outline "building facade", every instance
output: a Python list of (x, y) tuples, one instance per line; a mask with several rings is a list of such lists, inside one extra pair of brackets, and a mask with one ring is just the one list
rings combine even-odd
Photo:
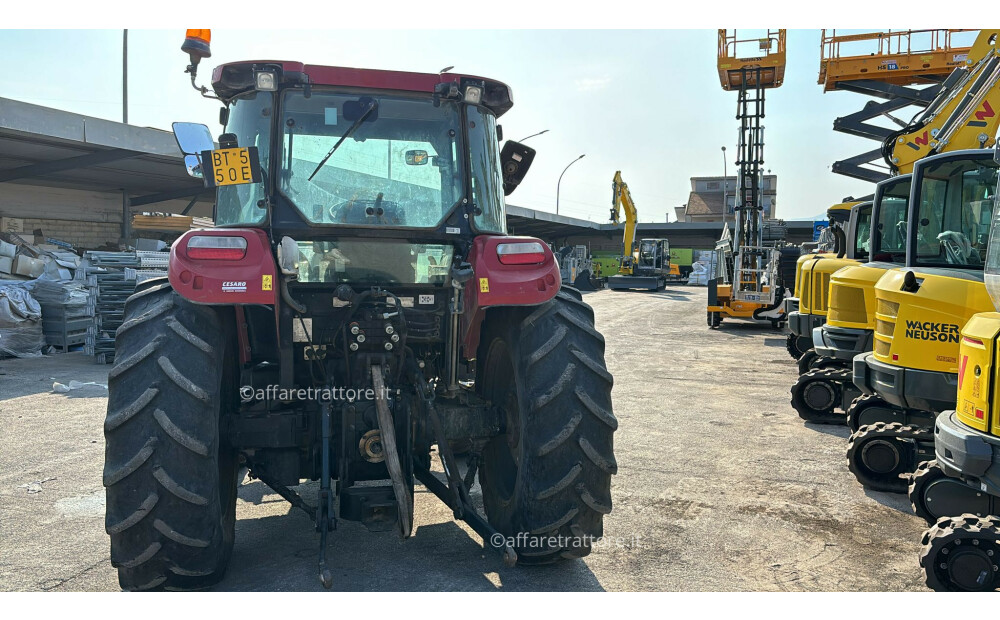
[[(732, 221), (736, 201), (737, 185), (737, 177), (709, 176), (711, 177), (690, 177), (691, 189), (687, 203), (680, 207), (675, 208), (678, 222), (713, 222)], [(776, 175), (763, 175), (761, 187), (765, 219), (776, 219)]]

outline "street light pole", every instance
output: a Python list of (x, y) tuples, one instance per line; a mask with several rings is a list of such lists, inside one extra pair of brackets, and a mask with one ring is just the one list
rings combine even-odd
[(128, 45), (128, 30), (124, 28), (123, 33), (123, 81), (122, 85), (123, 91), (122, 99), (123, 111), (123, 124), (128, 124), (128, 65), (127, 61)]
[(522, 143), (528, 139), (548, 132), (550, 130), (546, 129), (544, 130), (534, 134), (532, 134), (518, 141), (518, 142)]
[(585, 157), (585, 154), (581, 154), (579, 157), (571, 161), (562, 172), (557, 183), (557, 195), (556, 214), (560, 213), (559, 212), (559, 201), (561, 182), (563, 176), (569, 168), (575, 163)]

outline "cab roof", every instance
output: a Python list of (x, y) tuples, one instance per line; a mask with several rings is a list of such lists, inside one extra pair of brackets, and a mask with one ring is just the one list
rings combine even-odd
[(513, 106), (511, 88), (500, 81), (472, 75), (453, 73), (425, 73), (304, 64), (293, 61), (257, 60), (233, 62), (217, 66), (212, 73), (212, 87), (221, 98), (226, 99), (255, 88), (254, 71), (277, 69), (283, 75), (278, 77), (280, 83), (308, 83), (313, 86), (330, 86), (389, 91), (415, 92), (433, 94), (440, 84), (453, 84), (460, 89), (467, 83), (474, 83), (485, 86), (482, 97), (482, 105), (492, 110), (498, 118)]

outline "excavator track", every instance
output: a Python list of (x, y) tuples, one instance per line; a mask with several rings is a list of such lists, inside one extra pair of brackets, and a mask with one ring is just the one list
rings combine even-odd
[(907, 493), (909, 481), (900, 475), (915, 472), (919, 463), (932, 457), (923, 458), (922, 455), (933, 454), (933, 429), (929, 427), (878, 422), (872, 425), (863, 426), (849, 438), (847, 452), (848, 467), (862, 485), (873, 490), (894, 493)]
[(926, 521), (929, 525), (933, 525), (937, 519), (926, 495), (928, 488), (934, 483), (948, 477), (938, 466), (937, 459), (932, 460), (921, 462), (914, 473), (909, 477), (908, 496), (915, 514)]
[(942, 517), (922, 535), (919, 562), (924, 571), (926, 585), (934, 591), (992, 591), (1000, 587), (1000, 568), (996, 559), (1000, 554), (1000, 518), (995, 516), (981, 517), (969, 513), (953, 517)]
[(842, 399), (843, 383), (851, 381), (851, 370), (842, 368), (822, 368), (809, 371), (801, 375), (791, 389), (791, 404), (803, 421), (821, 424), (845, 424), (845, 414), (837, 411)]

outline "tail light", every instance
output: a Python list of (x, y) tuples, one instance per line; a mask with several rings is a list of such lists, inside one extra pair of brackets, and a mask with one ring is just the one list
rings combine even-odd
[(197, 260), (240, 260), (246, 255), (247, 241), (244, 237), (234, 236), (193, 236), (188, 241), (186, 251), (187, 258)]
[(539, 264), (545, 261), (545, 247), (539, 242), (521, 242), (517, 243), (502, 243), (497, 246), (497, 253), (500, 264), (508, 265)]

